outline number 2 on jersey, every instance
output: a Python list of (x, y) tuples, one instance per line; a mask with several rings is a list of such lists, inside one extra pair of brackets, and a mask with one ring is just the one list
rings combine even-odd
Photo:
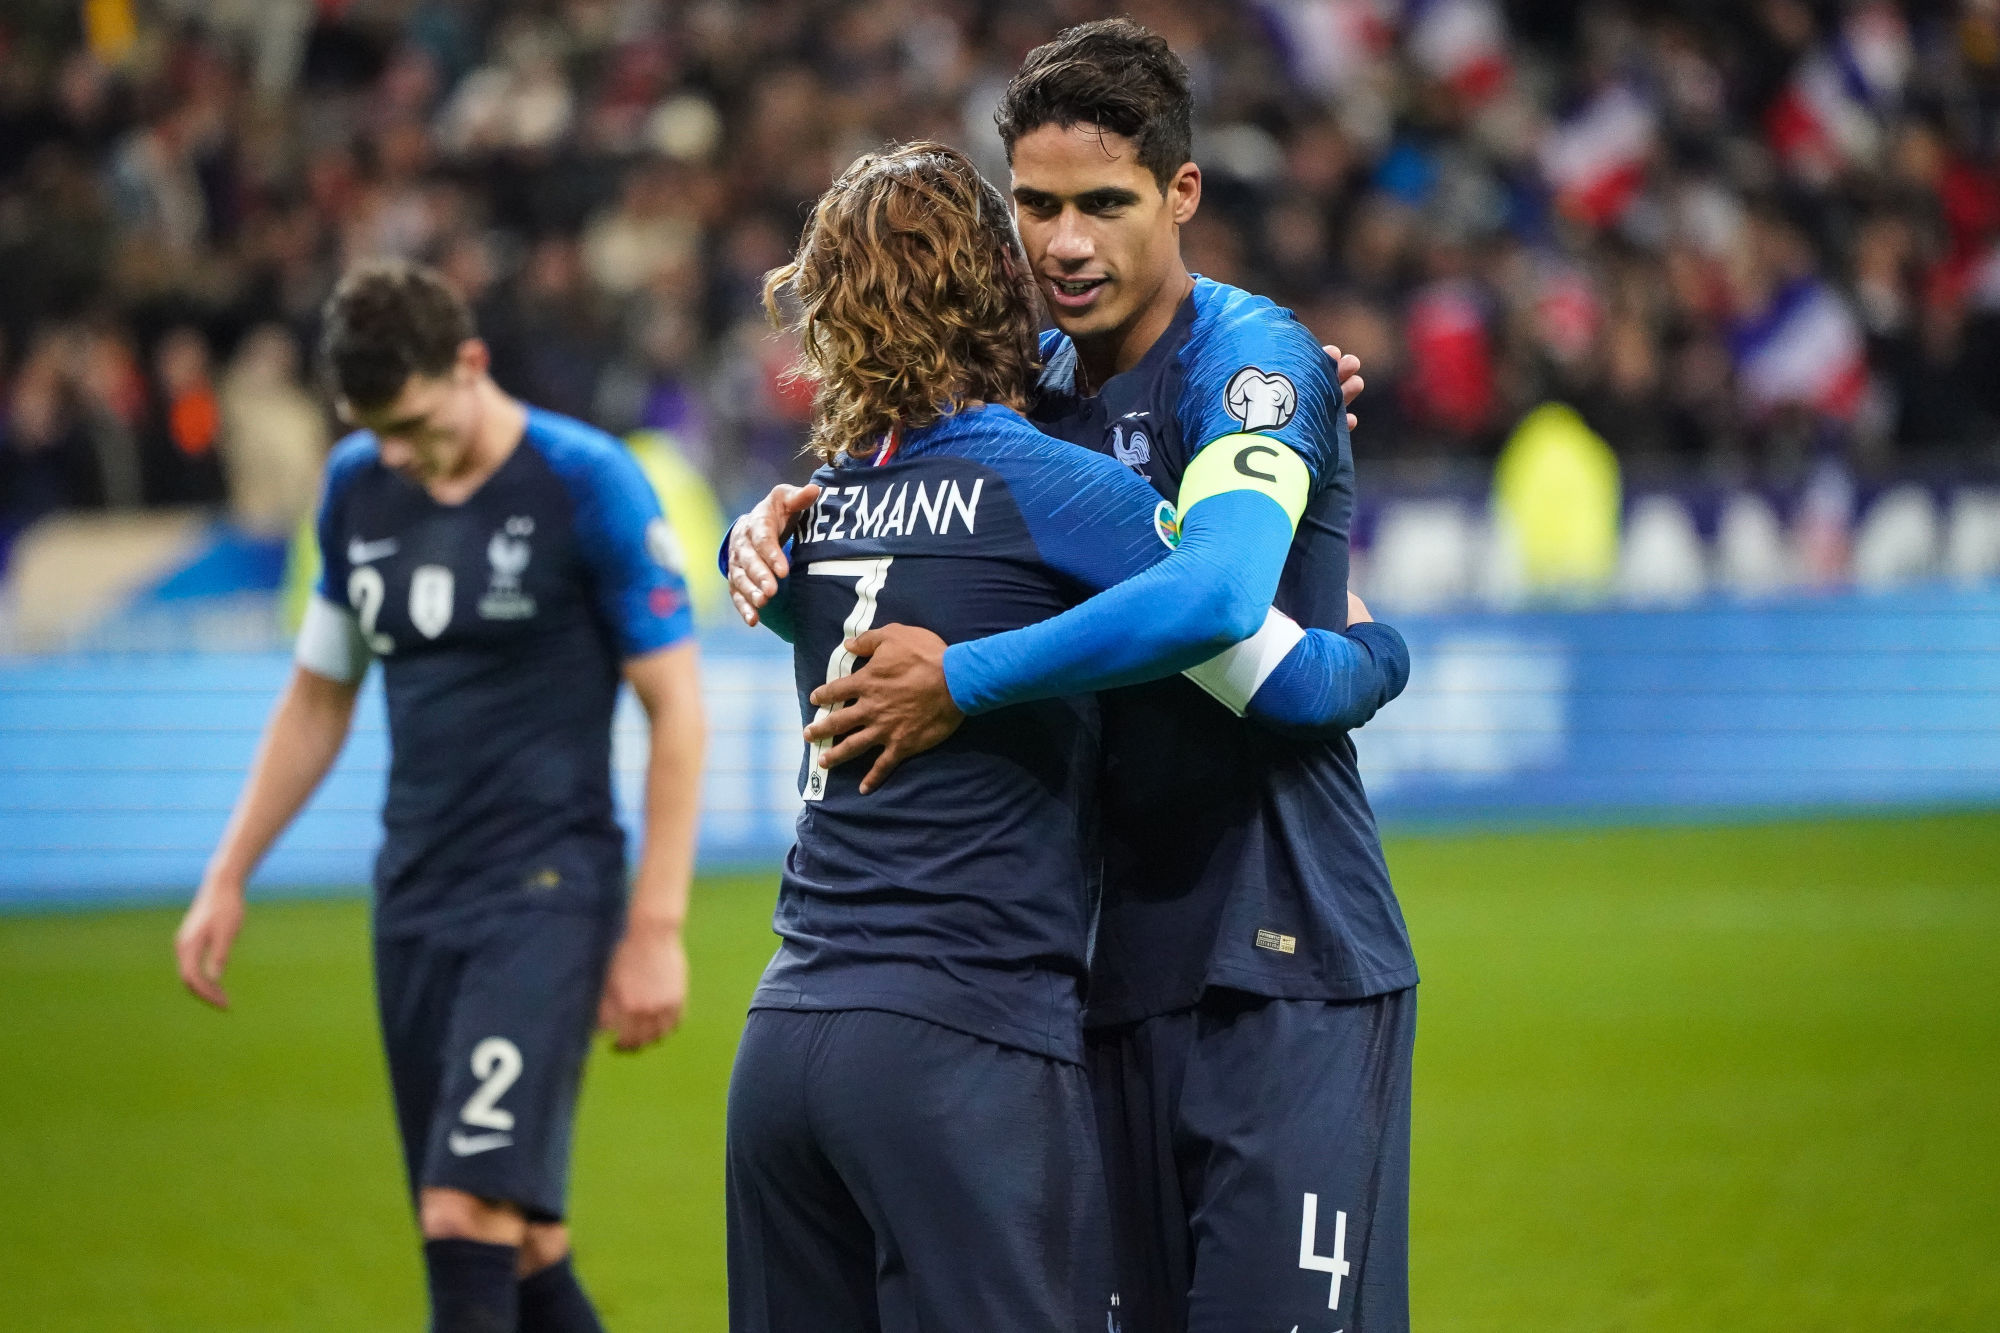
[(389, 636), (377, 632), (376, 623), (384, 602), (386, 593), (384, 580), (380, 572), (372, 566), (365, 565), (353, 569), (348, 580), (349, 603), (355, 608), (364, 638), (372, 652), (380, 656), (393, 652), (394, 645)]
[[(856, 579), (856, 605), (843, 624), (841, 635), (829, 657), (826, 681), (831, 682), (852, 672), (858, 659), (846, 647), (846, 641), (870, 629), (877, 611), (878, 601), (894, 556), (863, 559), (839, 559), (813, 562), (806, 567), (807, 574)], [(808, 756), (803, 799), (813, 801), (824, 799), (828, 771), (820, 766), (820, 758), (832, 741), (814, 741)], [(833, 709), (822, 706), (815, 715), (815, 721), (825, 718)]]

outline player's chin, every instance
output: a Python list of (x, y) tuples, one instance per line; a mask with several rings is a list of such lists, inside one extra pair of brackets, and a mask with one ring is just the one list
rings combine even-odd
[(1115, 283), (1105, 282), (1089, 291), (1083, 300), (1065, 298), (1053, 289), (1044, 288), (1045, 304), (1054, 323), (1065, 334), (1073, 337), (1090, 335), (1116, 326), (1117, 320), (1114, 307)]

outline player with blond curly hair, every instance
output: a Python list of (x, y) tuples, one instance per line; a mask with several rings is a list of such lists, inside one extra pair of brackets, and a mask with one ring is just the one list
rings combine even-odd
[[(938, 1329), (1103, 1330), (1121, 1319), (1081, 1023), (1097, 864), (1098, 707), (1081, 695), (992, 710), (900, 768), (893, 790), (870, 794), (813, 746), (801, 768), (802, 809), (773, 924), (783, 941), (757, 989), (731, 1081), (727, 1145), (731, 1327), (739, 1333)], [(1039, 362), (1037, 293), (1006, 202), (955, 149), (920, 142), (859, 159), (819, 200), (793, 261), (768, 277), (767, 307), (789, 298), (817, 391), (813, 446), (822, 459), (785, 583), (764, 609), (764, 622), (792, 642), (802, 723), (824, 715), (812, 692), (854, 668), (853, 639), (881, 619), (922, 626), (950, 643), (976, 640), (1051, 617), (1166, 557), (1177, 534), (1172, 507), (1118, 462), (1040, 434), (1022, 415)], [(1316, 697), (1322, 713), (1245, 707), (1262, 720), (1320, 727), (1356, 725), (1400, 689), (1407, 662), (1393, 630), (1373, 625), (1349, 635), (1301, 635), (1347, 668)], [(1201, 659), (1230, 648), (1236, 635), (1193, 613), (1161, 617), (1152, 649)], [(1227, 658), (1212, 683), (1228, 694)]]

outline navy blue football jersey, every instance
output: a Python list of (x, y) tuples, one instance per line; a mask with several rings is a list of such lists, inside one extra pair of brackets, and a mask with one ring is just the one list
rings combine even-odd
[[(865, 797), (857, 790), (866, 762), (824, 770), (809, 751), (800, 774), (804, 804), (783, 873), (774, 929), (784, 938), (752, 1007), (888, 1009), (1058, 1059), (1081, 1060), (1081, 998), (1096, 885), (1095, 796), (1099, 760), (1097, 704), (1085, 697), (1044, 700), (971, 717), (945, 743), (904, 763), (884, 785)], [(907, 436), (885, 464), (845, 461), (814, 476), (825, 491), (801, 531), (774, 621), (790, 628), (802, 721), (816, 716), (809, 692), (857, 666), (843, 641), (872, 626), (895, 622), (927, 628), (951, 643), (990, 635), (1047, 619), (1166, 556), (1171, 513), (1149, 486), (1111, 461), (1042, 435), (1008, 408), (966, 409)]]
[(610, 726), (624, 660), (681, 643), (693, 629), (673, 535), (639, 467), (617, 440), (578, 421), (530, 408), (524, 437), (494, 473), (464, 502), (448, 506), (382, 464), (373, 434), (361, 432), (342, 440), (330, 457), (317, 531), (324, 567), (309, 625), (335, 607), (359, 647), (348, 673), (301, 637), (301, 662), (326, 674), (356, 679), (371, 657), (382, 664), (392, 757), (376, 871), (378, 930), (419, 931), (508, 904), (579, 910), (614, 910), (622, 897), (623, 834), (614, 819), (610, 775)]
[[(1416, 981), (1414, 960), (1349, 739), (1295, 740), (1244, 723), (1179, 676), (1104, 695), (1104, 898), (1095, 941), (1088, 1020), (1096, 1025), (1122, 1022), (1191, 1005), (1208, 985), (1288, 998), (1356, 998), (1409, 986)], [(1302, 625), (1336, 631), (1345, 627), (1353, 467), (1338, 376), (1313, 335), (1280, 306), (1235, 288), (1199, 277), (1166, 331), (1139, 362), (1088, 396), (1076, 392), (1076, 350), (1061, 334), (1044, 334), (1044, 367), (1032, 419), (1044, 430), (1113, 457), (1171, 500), (1192, 457), (1217, 438), (1250, 431), (1272, 435), (1301, 455), (1313, 483), (1273, 604)]]

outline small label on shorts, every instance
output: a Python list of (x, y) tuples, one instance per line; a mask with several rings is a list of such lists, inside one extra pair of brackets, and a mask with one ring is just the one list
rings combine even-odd
[(1256, 947), (1290, 955), (1296, 953), (1296, 937), (1265, 929), (1261, 929), (1256, 932), (1255, 942)]
[(558, 870), (552, 867), (546, 867), (531, 876), (528, 881), (528, 886), (533, 889), (544, 890), (552, 890), (560, 885), (562, 877)]

